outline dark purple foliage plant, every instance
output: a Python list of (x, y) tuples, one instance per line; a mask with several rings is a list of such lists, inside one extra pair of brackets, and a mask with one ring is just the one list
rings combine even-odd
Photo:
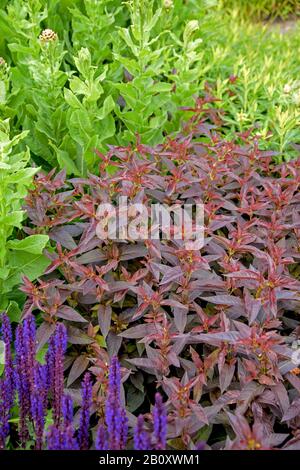
[[(50, 237), (49, 264), (44, 276), (34, 284), (25, 277), (22, 290), (28, 295), (23, 314), (25, 321), (31, 314), (37, 318), (36, 342), (42, 349), (49, 339), (48, 364), (58, 357), (48, 374), (55, 419), (54, 427), (49, 430), (51, 447), (58, 441), (62, 412), (62, 392), (74, 396), (86, 371), (91, 374), (92, 400), (82, 403), (81, 430), (73, 430), (81, 448), (93, 447), (93, 436), (96, 448), (119, 449), (134, 445), (138, 448), (203, 448), (224, 449), (300, 449), (300, 371), (295, 354), (300, 328), (299, 321), (300, 159), (279, 165), (274, 163), (273, 152), (260, 150), (260, 136), (252, 130), (229, 137), (213, 98), (206, 92), (203, 97), (197, 98), (194, 107), (186, 108), (187, 121), (178, 135), (166, 137), (163, 143), (154, 147), (143, 145), (138, 138), (134, 146), (123, 147), (111, 146), (106, 155), (99, 154), (99, 173), (67, 180), (64, 171), (37, 175), (26, 199), (26, 208), (30, 221), (26, 230), (29, 234), (44, 233)], [(204, 204), (204, 246), (193, 251), (181, 240), (170, 238), (130, 240), (101, 239), (96, 234), (98, 206), (102, 203), (116, 204), (121, 196), (127, 197), (129, 203), (142, 203), (148, 207), (153, 203), (178, 204)], [(32, 348), (23, 342), (30, 342), (31, 328), (17, 326), (16, 362), (24, 379), (16, 384), (22, 410), (21, 442), (27, 437), (26, 419), (34, 412), (26, 398), (34, 380), (25, 367), (24, 356), (32, 362)], [(69, 344), (66, 352), (65, 334), (56, 335), (63, 322)], [(61, 357), (65, 354), (64, 371), (66, 379), (63, 386)], [(83, 393), (90, 397), (89, 389), (85, 383)]]

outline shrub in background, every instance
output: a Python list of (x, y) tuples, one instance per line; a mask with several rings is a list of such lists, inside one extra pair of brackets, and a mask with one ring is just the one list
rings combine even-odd
[[(0, 106), (3, 118), (10, 117), (15, 131), (29, 130), (26, 140), (32, 160), (47, 169), (57, 166), (66, 169), (68, 174), (79, 176), (95, 170), (97, 161), (93, 152), (94, 147), (106, 152), (107, 144), (124, 145), (135, 140), (135, 132), (139, 133), (144, 144), (158, 144), (165, 134), (179, 129), (182, 112), (178, 109), (183, 103), (192, 105), (192, 100), (207, 80), (215, 86), (215, 94), (222, 99), (226, 118), (230, 131), (242, 131), (254, 124), (258, 124), (265, 138), (270, 130), (275, 134), (271, 143), (266, 139), (265, 146), (279, 151), (278, 160), (289, 159), (296, 154), (290, 144), (299, 140), (299, 95), (297, 46), (299, 34), (298, 30), (283, 37), (276, 31), (272, 34), (261, 26), (241, 25), (237, 15), (228, 15), (211, 2), (175, 0), (171, 2), (135, 0), (122, 4), (114, 0), (64, 2), (52, 1), (47, 4), (37, 1), (14, 0), (3, 4), (0, 20), (3, 37), (0, 47), (1, 53), (10, 67), (10, 73), (1, 86), (6, 90)], [(232, 76), (238, 77), (234, 86), (231, 80)]]

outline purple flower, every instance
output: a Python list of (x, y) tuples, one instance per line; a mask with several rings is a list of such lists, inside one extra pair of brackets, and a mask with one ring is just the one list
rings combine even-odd
[(42, 400), (38, 394), (39, 393), (35, 393), (32, 398), (32, 405), (31, 403), (32, 415), (34, 424), (36, 439), (35, 449), (40, 450), (42, 449), (43, 436), (44, 424), (45, 424), (44, 409)]
[(74, 436), (74, 431), (73, 426), (69, 426), (62, 432), (61, 437), (61, 450), (80, 450), (79, 447), (78, 443), (75, 437)]
[(1, 317), (2, 322), (1, 331), (1, 335), (4, 343), (5, 353), (5, 359), (4, 378), (1, 379), (0, 384), (0, 448), (5, 448), (5, 440), (9, 433), (9, 424), (10, 410), (13, 404), (14, 398), (14, 375), (12, 358), (10, 345), (12, 340), (12, 333), (11, 328), (10, 321), (7, 315), (3, 314)]
[(96, 436), (96, 440), (95, 445), (96, 450), (107, 450), (107, 443), (105, 427), (104, 427), (102, 423), (98, 428)]
[(1, 379), (0, 382), (0, 449), (4, 449), (5, 448), (5, 444), (6, 438), (9, 432), (8, 414), (8, 410), (7, 410), (5, 397), (6, 393), (4, 380)]
[(118, 361), (117, 357), (113, 357), (111, 363), (109, 370), (109, 376), (108, 393), (105, 412), (105, 418), (107, 426), (108, 442), (108, 450), (120, 450), (122, 443), (122, 439), (124, 442), (124, 436), (121, 435), (122, 423), (122, 409), (120, 403), (120, 394), (121, 380), (120, 365)]
[(128, 432), (128, 419), (126, 414), (126, 410), (123, 408), (121, 411), (121, 422), (120, 441), (120, 449), (123, 450), (126, 448)]
[(196, 450), (200, 451), (205, 449), (206, 445), (206, 442), (204, 441), (200, 441), (196, 444), (195, 449)]
[(55, 425), (59, 427), (62, 416), (62, 403), (64, 387), (64, 356), (67, 346), (67, 336), (66, 327), (61, 323), (59, 323), (56, 328), (53, 339), (50, 343), (50, 351), (48, 357), (49, 362), (48, 365), (48, 380), (52, 388), (53, 404), (53, 416)]
[(15, 348), (16, 352), (15, 365), (15, 377), (20, 409), (20, 420), (19, 433), (22, 447), (25, 447), (28, 436), (28, 428), (27, 423), (28, 419), (32, 419), (36, 434), (36, 447), (41, 449), (44, 424), (44, 417), (46, 405), (46, 381), (45, 368), (41, 366), (37, 363), (35, 358), (36, 352), (36, 329), (34, 317), (31, 314), (24, 320), (23, 325), (18, 325), (16, 332)]
[(79, 446), (81, 450), (87, 450), (89, 447), (89, 429), (90, 413), (90, 409), (92, 401), (92, 385), (90, 375), (89, 373), (86, 373), (83, 380), (82, 385), (82, 405), (81, 409), (80, 422), (78, 434), (78, 438)]
[(61, 445), (62, 450), (80, 450), (76, 439), (74, 436), (73, 417), (73, 401), (71, 397), (66, 394), (63, 398), (62, 406), (63, 420), (63, 429), (61, 435)]
[(147, 432), (144, 427), (144, 419), (143, 415), (139, 415), (137, 420), (137, 424), (134, 431), (134, 449), (137, 450), (149, 450), (151, 449), (150, 440), (149, 434)]
[(47, 436), (47, 449), (50, 450), (61, 450), (61, 435), (60, 431), (56, 426), (52, 425), (49, 429)]
[(24, 449), (28, 437), (27, 418), (30, 414), (30, 389), (27, 365), (27, 352), (25, 344), (24, 333), (23, 325), (19, 324), (16, 330), (15, 349), (16, 353), (15, 360), (15, 375), (16, 387), (18, 394), (20, 414), (19, 434), (21, 442), (21, 445)]
[(37, 363), (34, 366), (34, 388), (31, 395), (31, 412), (35, 431), (36, 437), (36, 449), (39, 450), (42, 448), (43, 440), (43, 435), (45, 422), (45, 418), (47, 403), (47, 381), (46, 366), (41, 365)]
[(73, 402), (72, 398), (68, 395), (64, 395), (62, 405), (62, 410), (64, 426), (67, 427), (71, 425), (72, 425), (73, 417)]
[(55, 356), (55, 352), (54, 335), (52, 335), (49, 340), (48, 349), (48, 350), (46, 354), (46, 358), (47, 378), (47, 386), (51, 394), (54, 395), (54, 374)]
[(73, 402), (70, 396), (64, 395), (62, 401), (62, 410), (63, 420), (60, 424), (59, 428), (54, 425), (50, 428), (47, 437), (47, 446), (48, 450), (80, 450), (76, 438), (74, 437), (73, 416)]
[(29, 387), (30, 387), (31, 392), (34, 388), (34, 371), (35, 367), (36, 341), (36, 329), (34, 316), (30, 314), (25, 319), (23, 325), (24, 345), (26, 357), (27, 377)]
[(154, 437), (155, 442), (154, 447), (155, 450), (164, 450), (166, 447), (167, 422), (167, 417), (165, 407), (163, 403), (161, 395), (158, 393), (156, 393), (155, 398), (155, 404), (153, 409)]
[(1, 318), (2, 321), (1, 334), (5, 347), (5, 395), (6, 405), (9, 410), (12, 407), (14, 396), (15, 387), (14, 378), (13, 364), (11, 350), (12, 335), (12, 331), (10, 321), (7, 315), (3, 314)]

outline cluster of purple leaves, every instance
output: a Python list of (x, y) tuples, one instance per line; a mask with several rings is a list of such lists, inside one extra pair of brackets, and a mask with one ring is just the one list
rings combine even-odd
[[(16, 328), (15, 347), (15, 357), (13, 361), (11, 350), (12, 344), (12, 331), (10, 322), (6, 314), (1, 316), (2, 324), (2, 339), (5, 345), (5, 358), (4, 377), (0, 378), (0, 449), (21, 447), (25, 449), (33, 447), (37, 450), (88, 450), (93, 446), (99, 450), (119, 450), (126, 449), (129, 440), (128, 429), (128, 420), (125, 408), (121, 405), (121, 374), (119, 361), (115, 355), (110, 363), (104, 421), (98, 421), (95, 443), (93, 442), (90, 424), (93, 413), (93, 392), (91, 374), (85, 373), (81, 386), (81, 405), (79, 409), (79, 424), (75, 426), (73, 400), (64, 390), (64, 356), (67, 346), (67, 334), (64, 324), (58, 323), (54, 333), (50, 339), (45, 364), (40, 364), (36, 358), (37, 351), (35, 319), (31, 314)], [(167, 414), (161, 396), (157, 392), (152, 414), (153, 428), (152, 434), (145, 426), (143, 414), (139, 416), (134, 431), (134, 448), (141, 450), (158, 449), (166, 449)], [(11, 411), (16, 399), (19, 421), (16, 439), (14, 425), (10, 424)], [(46, 427), (46, 417), (51, 419)]]
[[(47, 233), (51, 239), (50, 263), (43, 279), (33, 283), (25, 278), (22, 290), (28, 295), (23, 315), (33, 312), (44, 320), (37, 333), (40, 344), (50, 335), (57, 319), (65, 319), (71, 346), (68, 356), (68, 386), (75, 384), (88, 367), (100, 384), (107, 359), (118, 353), (127, 371), (123, 376), (129, 411), (135, 413), (146, 408), (156, 387), (161, 387), (168, 398), (168, 437), (171, 448), (192, 448), (201, 436), (211, 437), (211, 448), (300, 448), (300, 370), (291, 359), (300, 329), (299, 322), (300, 159), (279, 165), (274, 162), (273, 153), (260, 150), (260, 138), (251, 130), (229, 139), (210, 95), (197, 99), (194, 108), (185, 108), (188, 118), (179, 135), (167, 137), (163, 144), (152, 147), (144, 145), (137, 139), (136, 145), (125, 147), (112, 146), (106, 155), (99, 154), (99, 174), (66, 180), (64, 172), (38, 175), (25, 203), (30, 222), (27, 233)], [(126, 196), (129, 202), (179, 204), (204, 202), (205, 208), (205, 243), (200, 250), (189, 250), (182, 240), (145, 240), (124, 242), (113, 240), (100, 240), (96, 234), (98, 205), (104, 202), (116, 204), (120, 196)]]

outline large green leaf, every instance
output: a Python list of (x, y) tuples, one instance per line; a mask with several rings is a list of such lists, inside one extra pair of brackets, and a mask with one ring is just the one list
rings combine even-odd
[(46, 268), (50, 264), (50, 260), (42, 254), (33, 255), (24, 251), (12, 251), (9, 258), (9, 264), (11, 271), (5, 282), (5, 289), (7, 293), (16, 285), (20, 284), (23, 276), (28, 277), (31, 281), (42, 275)]
[(7, 242), (7, 247), (13, 250), (22, 251), (33, 254), (41, 254), (47, 243), (49, 238), (47, 235), (32, 235), (27, 237), (22, 240), (11, 240)]

